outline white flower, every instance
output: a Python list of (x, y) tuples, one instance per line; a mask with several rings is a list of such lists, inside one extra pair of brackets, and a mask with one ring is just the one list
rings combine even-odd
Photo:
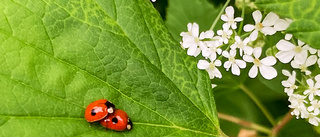
[(152, 2), (156, 2), (156, 0), (151, 0)]
[(318, 96), (320, 96), (320, 89), (319, 91), (320, 86), (320, 82), (316, 82), (316, 83), (311, 79), (307, 79), (306, 81), (309, 87), (309, 89), (308, 89), (303, 92), (304, 95), (307, 95), (309, 100), (311, 101), (313, 100), (315, 95)]
[(243, 59), (248, 62), (253, 62), (254, 64), (250, 70), (249, 72), (249, 76), (250, 78), (254, 78), (256, 77), (258, 73), (258, 68), (261, 74), (264, 78), (269, 80), (272, 79), (277, 76), (277, 71), (272, 66), (276, 63), (276, 59), (272, 56), (269, 56), (264, 58), (260, 60), (259, 58), (261, 54), (262, 50), (261, 47), (256, 47), (258, 48), (254, 48), (253, 51), (254, 59), (252, 56), (246, 55), (243, 56)]
[(318, 100), (314, 100), (310, 102), (311, 106), (309, 106), (307, 110), (310, 112), (312, 112), (313, 111), (315, 115), (318, 115), (320, 112), (320, 108), (319, 110), (320, 106), (320, 101)]
[(221, 66), (221, 61), (219, 60), (215, 60), (213, 63), (211, 60), (210, 64), (208, 61), (204, 60), (199, 60), (198, 64), (197, 65), (198, 68), (203, 70), (204, 69), (208, 72), (210, 79), (212, 79), (216, 77), (218, 78), (222, 78), (222, 74), (221, 73), (216, 66)]
[(243, 20), (241, 17), (234, 18), (234, 8), (232, 6), (228, 6), (225, 10), (226, 14), (221, 16), (221, 20), (225, 21), (226, 23), (222, 25), (226, 25), (224, 26), (229, 29), (231, 25), (232, 30), (233, 29), (236, 29), (237, 27), (236, 22), (239, 22)]
[(229, 39), (233, 32), (231, 31), (233, 30), (229, 30), (226, 26), (223, 26), (223, 30), (219, 30), (218, 29), (217, 34), (221, 36), (219, 40), (219, 42), (226, 44), (229, 42)]
[(201, 40), (208, 38), (212, 38), (214, 34), (214, 32), (210, 30), (211, 31), (202, 32), (198, 38), (199, 32), (199, 27), (197, 23), (192, 23), (194, 24), (188, 23), (187, 28), (188, 26), (188, 32), (181, 32), (180, 35), (182, 38), (181, 46), (185, 49), (185, 48), (189, 48), (187, 52), (187, 54), (191, 56), (195, 56), (195, 57), (199, 55), (201, 51), (201, 47), (204, 47), (205, 45), (206, 44), (202, 41)]
[(292, 95), (294, 90), (298, 88), (295, 84), (296, 76), (296, 72), (294, 71), (293, 70), (291, 75), (290, 72), (286, 70), (282, 70), (282, 73), (286, 76), (288, 76), (288, 79), (281, 82), (281, 84), (285, 87), (285, 91), (283, 92), (287, 93), (288, 96), (291, 96)]
[(312, 113), (308, 115), (309, 120), (308, 121), (309, 123), (315, 126), (318, 126), (320, 121), (320, 118), (316, 117), (318, 116)]
[(222, 52), (221, 48), (219, 48), (220, 45), (218, 41), (207, 41), (209, 42), (204, 42), (206, 43), (206, 47), (203, 47), (202, 50), (202, 56), (206, 58), (209, 58), (211, 60), (215, 60), (217, 56), (218, 53), (220, 55)]
[(301, 69), (301, 72), (305, 72), (307, 74), (305, 75), (310, 75), (311, 73), (311, 71), (307, 70), (308, 67), (315, 64), (317, 60), (317, 57), (314, 55), (309, 56), (308, 59), (306, 56), (308, 55), (302, 55), (306, 57), (297, 58), (297, 59), (292, 61), (291, 64), (291, 65), (293, 68), (297, 68)]
[(230, 53), (226, 52), (228, 51), (223, 51), (222, 54), (224, 57), (228, 58), (228, 62), (227, 60), (224, 64), (224, 68), (226, 68), (227, 72), (231, 66), (231, 70), (232, 74), (239, 76), (240, 74), (240, 69), (238, 68), (242, 68), (242, 69), (246, 67), (246, 62), (242, 61), (244, 60), (235, 59), (236, 54), (236, 50), (230, 50)]
[(307, 53), (308, 47), (301, 47), (305, 44), (302, 41), (298, 40), (298, 46), (295, 45), (285, 40), (280, 40), (276, 45), (276, 46), (279, 51), (276, 55), (277, 58), (283, 63), (287, 63), (291, 61), (293, 57), (296, 60), (303, 57), (307, 56), (308, 52)]
[(272, 27), (279, 18), (275, 13), (270, 12), (265, 18), (262, 22), (263, 23), (260, 23), (262, 19), (262, 15), (260, 11), (258, 10), (257, 10), (253, 12), (252, 15), (256, 25), (248, 24), (244, 26), (244, 30), (245, 32), (249, 32), (253, 30), (249, 37), (251, 41), (253, 41), (257, 39), (258, 33), (259, 31), (266, 35), (272, 35), (276, 33), (276, 30)]
[(250, 39), (248, 38), (246, 38), (242, 41), (240, 37), (239, 36), (235, 36), (235, 43), (230, 46), (230, 48), (234, 50), (234, 49), (238, 48), (240, 49), (239, 53), (240, 51), (240, 56), (244, 55), (243, 54), (243, 52), (248, 55), (252, 55), (253, 49), (252, 47), (246, 45), (250, 42)]
[(307, 118), (308, 114), (308, 112), (306, 108), (304, 103), (306, 103), (308, 102), (304, 100), (306, 97), (299, 94), (292, 94), (294, 95), (288, 97), (290, 98), (288, 99), (291, 104), (290, 103), (289, 108), (293, 108), (294, 109), (291, 113), (291, 115), (295, 115), (298, 120), (299, 117), (301, 113), (301, 118)]

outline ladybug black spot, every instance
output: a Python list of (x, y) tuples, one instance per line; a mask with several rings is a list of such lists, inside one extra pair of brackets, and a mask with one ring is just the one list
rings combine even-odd
[(112, 118), (112, 120), (113, 124), (117, 124), (118, 123), (118, 119), (116, 117)]
[(91, 111), (91, 115), (94, 116), (96, 115), (95, 109), (92, 109)]

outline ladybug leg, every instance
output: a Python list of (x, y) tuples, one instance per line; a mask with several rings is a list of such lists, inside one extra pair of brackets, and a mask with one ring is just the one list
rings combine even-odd
[(113, 113), (115, 109), (115, 105), (112, 103), (108, 101), (104, 104), (108, 107), (107, 108), (108, 113), (112, 113), (111, 114)]
[(133, 125), (130, 119), (128, 118), (127, 130), (131, 130)]
[(94, 123), (93, 121), (92, 124), (91, 122), (89, 127), (91, 128)]

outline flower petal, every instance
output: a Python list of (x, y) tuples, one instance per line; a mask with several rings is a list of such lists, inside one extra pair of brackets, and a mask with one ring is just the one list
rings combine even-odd
[(243, 29), (245, 32), (249, 32), (255, 29), (255, 26), (251, 24), (246, 24)]
[(253, 62), (254, 58), (253, 57), (248, 55), (244, 55), (243, 58), (246, 62)]
[(239, 59), (235, 60), (235, 62), (241, 69), (242, 67), (242, 69), (246, 67), (246, 62), (242, 60), (237, 60)]
[(275, 68), (274, 70), (274, 68), (269, 66), (261, 65), (259, 68), (261, 74), (265, 79), (269, 80), (275, 78), (277, 76), (277, 72)]
[(307, 79), (306, 81), (309, 87), (314, 87), (314, 81), (311, 79)]
[(293, 35), (291, 34), (286, 34), (285, 36), (285, 40), (290, 40), (291, 39)]
[(239, 68), (236, 64), (232, 64), (231, 70), (232, 74), (239, 76), (240, 74), (240, 69)]
[(282, 31), (287, 29), (290, 24), (289, 22), (283, 19), (280, 19), (276, 21), (274, 25), (274, 29), (278, 31)]
[(293, 50), (296, 46), (290, 42), (289, 42), (285, 40), (280, 40), (276, 45), (277, 49), (282, 51), (286, 51)]
[(251, 66), (253, 67), (249, 70), (249, 77), (251, 78), (255, 78), (256, 77), (258, 73), (258, 69), (257, 66), (253, 65), (255, 66)]
[(221, 64), (222, 64), (220, 60), (215, 60), (214, 65), (217, 66), (221, 66)]
[(224, 64), (224, 68), (228, 71), (232, 64), (230, 61), (226, 61)]
[(291, 61), (294, 56), (294, 51), (282, 51), (278, 52), (275, 56), (281, 61), (279, 62), (286, 63), (287, 63)]
[(261, 22), (262, 16), (261, 12), (258, 10), (257, 10), (253, 12), (252, 15), (254, 20), (256, 24)]
[(298, 61), (296, 62), (300, 64), (304, 64), (307, 59), (308, 55), (308, 54), (307, 50), (302, 50), (301, 52), (295, 55), (294, 60)]
[(269, 27), (265, 26), (267, 27), (263, 27), (261, 30), (262, 33), (266, 35), (272, 35), (276, 33), (276, 31), (273, 27)]
[(276, 60), (275, 57), (271, 56), (270, 56), (263, 58), (260, 62), (263, 64), (268, 66), (272, 66), (272, 65), (276, 64)]
[(261, 56), (262, 48), (261, 47), (257, 47), (253, 49), (253, 54), (255, 58), (259, 58)]
[(249, 37), (251, 41), (255, 41), (257, 39), (258, 35), (258, 31), (256, 30), (254, 30), (250, 35)]
[(234, 16), (234, 8), (232, 6), (228, 6), (225, 10), (226, 13), (229, 18), (233, 18)]
[(191, 30), (191, 32), (192, 36), (197, 37), (198, 37), (199, 33), (199, 25), (197, 23), (193, 23)]
[(229, 18), (225, 15), (221, 15), (221, 20), (222, 20), (226, 22), (228, 22)]
[(309, 59), (307, 59), (305, 64), (307, 67), (315, 64), (317, 60), (317, 56), (316, 55), (312, 55), (307, 58)]
[(243, 20), (243, 18), (239, 17), (237, 17), (233, 20), (236, 22), (244, 21)]
[(282, 69), (282, 74), (288, 77), (291, 76), (290, 72), (288, 70)]
[(199, 60), (198, 64), (197, 65), (198, 68), (201, 69), (205, 69), (209, 67), (210, 65), (208, 61), (204, 60)]
[(271, 26), (275, 24), (275, 22), (279, 20), (279, 16), (272, 12), (271, 12), (269, 13), (268, 13), (264, 20), (263, 19), (263, 23), (262, 21), (263, 26)]

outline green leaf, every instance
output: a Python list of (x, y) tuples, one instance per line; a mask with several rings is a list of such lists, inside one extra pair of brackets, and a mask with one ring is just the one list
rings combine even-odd
[(293, 19), (294, 22), (292, 22), (286, 31), (289, 33), (291, 33), (296, 37), (307, 43), (312, 47), (315, 48), (320, 49), (320, 40), (319, 42), (320, 36), (320, 11), (319, 6), (320, 8), (320, 4), (319, 0), (256, 0), (256, 5), (261, 8), (266, 10), (269, 12), (274, 12), (283, 17), (287, 17), (288, 18)]
[[(219, 127), (210, 80), (206, 72), (197, 69), (195, 59), (186, 55), (177, 42), (173, 40), (156, 10), (152, 6), (149, 0), (73, 0), (69, 1), (61, 0), (32, 0), (28, 1), (22, 0), (3, 0), (0, 4), (0, 87), (0, 136), (127, 136), (216, 136), (221, 134)], [(127, 112), (133, 122), (133, 130), (124, 132), (117, 132), (106, 130), (98, 124), (90, 125), (84, 118), (85, 107), (91, 102), (101, 98), (105, 98), (114, 103), (116, 107)]]
[[(180, 0), (169, 0), (168, 2), (167, 17), (166, 24), (170, 32), (176, 41), (181, 41), (180, 33), (186, 31), (187, 31), (187, 24), (191, 22), (195, 22), (199, 24), (200, 30), (200, 32), (209, 30), (212, 24), (218, 15), (221, 9), (222, 9), (222, 5), (218, 6), (214, 6), (206, 0), (184, 0), (183, 2)], [(217, 27), (222, 25), (221, 21), (215, 26)]]

